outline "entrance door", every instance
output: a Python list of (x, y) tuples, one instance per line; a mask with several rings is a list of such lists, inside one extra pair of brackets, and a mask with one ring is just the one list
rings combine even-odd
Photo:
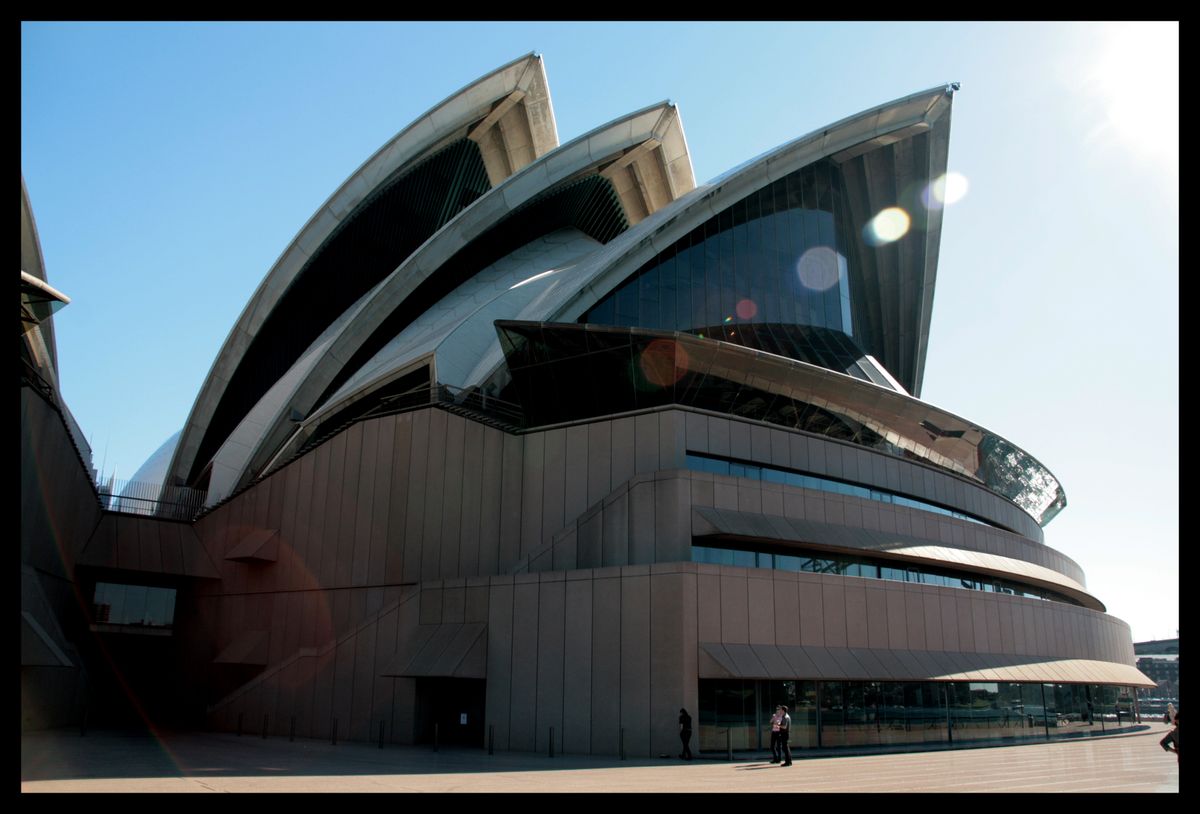
[(452, 745), (483, 748), (486, 729), (484, 719), (486, 681), (482, 679), (436, 678), (418, 678), (416, 689), (416, 742), (421, 743), (433, 743), (436, 724), (438, 745)]

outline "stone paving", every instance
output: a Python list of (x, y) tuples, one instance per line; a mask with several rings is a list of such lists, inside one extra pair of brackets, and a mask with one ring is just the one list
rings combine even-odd
[(798, 757), (793, 767), (779, 767), (762, 760), (703, 760), (627, 759), (500, 753), (490, 756), (481, 750), (386, 746), (278, 739), (206, 733), (167, 733), (156, 737), (93, 731), (82, 737), (76, 729), (34, 733), (22, 736), (21, 788), (23, 792), (804, 792), (1179, 792), (1179, 771), (1176, 759), (1157, 745), (1167, 727), (1158, 723), (1136, 733), (1087, 739), (935, 752)]

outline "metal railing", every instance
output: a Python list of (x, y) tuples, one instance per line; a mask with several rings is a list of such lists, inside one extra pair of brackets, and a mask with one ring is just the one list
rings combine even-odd
[(206, 491), (184, 487), (168, 486), (161, 484), (108, 478), (95, 484), (102, 508), (111, 511), (174, 520), (191, 520), (203, 509)]

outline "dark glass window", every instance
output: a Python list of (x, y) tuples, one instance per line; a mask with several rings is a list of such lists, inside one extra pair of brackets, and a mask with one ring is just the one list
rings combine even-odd
[(173, 623), (176, 589), (138, 585), (97, 582), (95, 588), (93, 602), (93, 621), (97, 623), (145, 627), (170, 628)]
[[(843, 218), (834, 211), (841, 201), (834, 188), (841, 183), (838, 169), (826, 159), (755, 191), (715, 215), (638, 270), (579, 320), (588, 323), (687, 331), (740, 344), (752, 344), (748, 337), (764, 342), (763, 334), (741, 330), (745, 324), (807, 326), (849, 333), (849, 279), (844, 238), (835, 226)], [(780, 347), (763, 348), (844, 372), (844, 368), (820, 353), (818, 359), (803, 358), (785, 340)]]

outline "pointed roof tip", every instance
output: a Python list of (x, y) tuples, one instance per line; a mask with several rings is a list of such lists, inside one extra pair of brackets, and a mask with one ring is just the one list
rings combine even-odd
[(957, 81), (953, 81), (947, 83), (945, 87), (945, 91), (947, 95), (953, 95), (953, 93), (960, 90), (961, 83)]

